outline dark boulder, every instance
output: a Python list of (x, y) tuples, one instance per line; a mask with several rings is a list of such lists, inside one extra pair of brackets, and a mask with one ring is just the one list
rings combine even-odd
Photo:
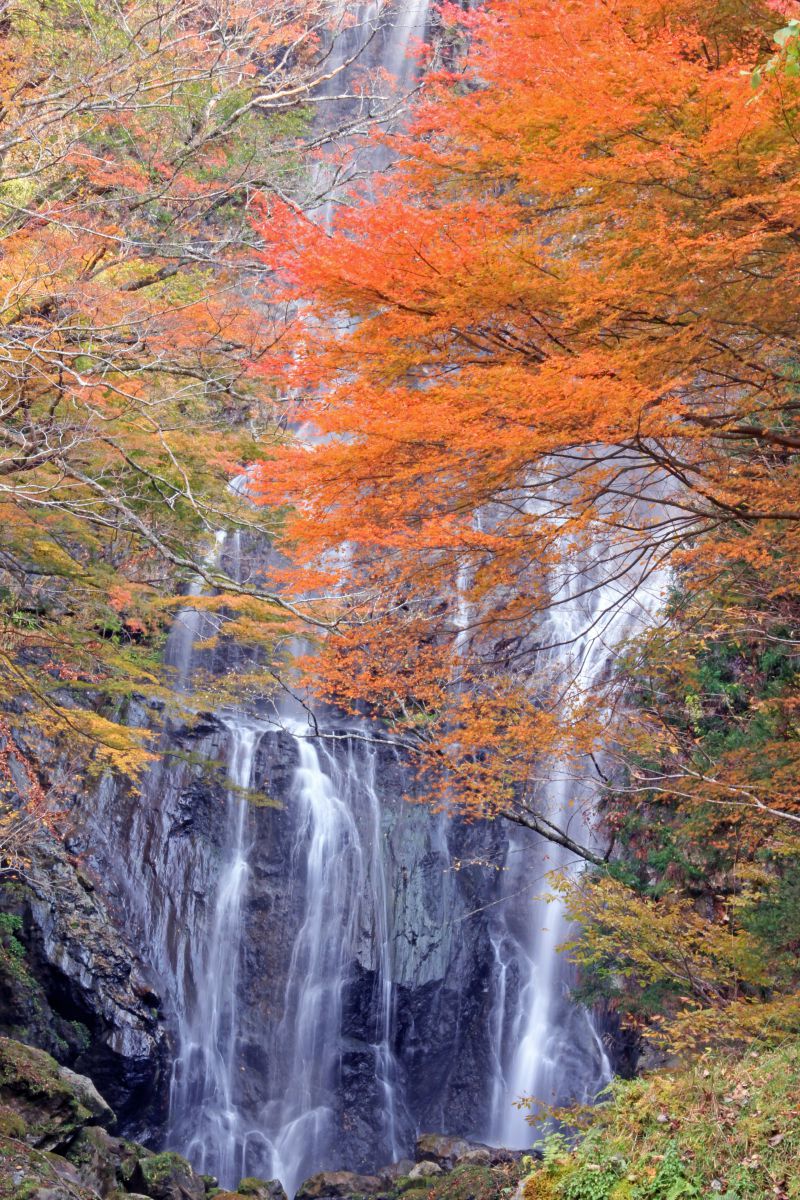
[(239, 1195), (251, 1197), (255, 1200), (287, 1200), (287, 1195), (280, 1181), (276, 1179), (266, 1180), (254, 1177), (246, 1177), (241, 1180), (237, 1189)]
[(357, 1197), (373, 1196), (382, 1192), (384, 1186), (380, 1178), (346, 1171), (319, 1172), (302, 1183), (294, 1200), (353, 1200)]
[(202, 1177), (196, 1173), (187, 1160), (172, 1152), (164, 1152), (139, 1159), (136, 1163), (128, 1185), (132, 1191), (144, 1194), (154, 1200), (205, 1200), (206, 1186)]
[(0, 1108), (4, 1126), (12, 1136), (32, 1147), (42, 1150), (53, 1150), (69, 1142), (83, 1126), (96, 1121), (99, 1114), (104, 1120), (113, 1119), (113, 1114), (89, 1081), (66, 1071), (66, 1079), (55, 1060), (46, 1052), (6, 1038), (0, 1038)]

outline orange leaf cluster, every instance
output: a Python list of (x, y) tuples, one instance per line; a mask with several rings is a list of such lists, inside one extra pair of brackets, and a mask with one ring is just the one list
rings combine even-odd
[[(800, 85), (779, 68), (754, 92), (750, 73), (774, 50), (775, 6), (755, 0), (635, 0), (495, 0), (469, 13), (446, 4), (442, 21), (469, 34), (469, 52), (462, 66), (429, 78), (410, 130), (389, 139), (396, 165), (373, 193), (356, 195), (327, 232), (278, 202), (264, 209), (259, 225), (292, 315), (277, 353), (260, 364), (300, 397), (300, 416), (317, 436), (288, 445), (261, 467), (262, 499), (290, 506), (286, 542), (308, 588), (318, 563), (346, 543), (340, 574), (343, 637), (330, 639), (319, 664), (326, 692), (352, 702), (359, 697), (415, 733), (432, 757), (458, 758), (485, 797), (492, 771), (474, 766), (489, 759), (514, 786), (525, 788), (537, 753), (595, 744), (613, 715), (605, 679), (591, 697), (553, 685), (535, 652), (549, 638), (542, 615), (580, 574), (662, 591), (665, 566), (681, 571), (699, 590), (735, 563), (770, 574), (773, 590), (794, 587), (800, 550), (798, 310), (800, 306)], [(465, 696), (480, 708), (493, 703), (492, 726), (515, 731), (513, 751), (502, 737), (493, 751)]]

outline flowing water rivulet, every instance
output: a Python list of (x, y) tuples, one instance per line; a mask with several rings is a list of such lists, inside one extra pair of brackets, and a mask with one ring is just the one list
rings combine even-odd
[[(532, 1132), (512, 1101), (523, 1093), (562, 1103), (592, 1098), (609, 1077), (609, 1062), (589, 1015), (568, 1002), (566, 971), (555, 950), (566, 929), (559, 908), (535, 902), (546, 872), (565, 860), (531, 833), (503, 825), (467, 824), (402, 799), (414, 786), (392, 746), (320, 717), (326, 737), (315, 739), (302, 709), (265, 701), (237, 710), (231, 707), (167, 727), (160, 756), (135, 797), (107, 778), (87, 803), (91, 859), (149, 964), (173, 1031), (175, 1051), (165, 1129), (151, 1132), (230, 1188), (244, 1175), (281, 1178), (290, 1194), (305, 1177), (322, 1168), (372, 1169), (407, 1154), (421, 1129), (451, 1132), (514, 1147), (528, 1146)], [(564, 644), (555, 665), (583, 686), (606, 671), (611, 645), (632, 619), (609, 584), (582, 598), (565, 591), (541, 640)], [(188, 605), (176, 619), (166, 650), (177, 688), (186, 692), (199, 665), (212, 675), (235, 671), (241, 653), (223, 638), (214, 650), (201, 648), (214, 622)], [(416, 0), (401, 7), (394, 27), (370, 48), (389, 70), (402, 72), (409, 41), (423, 32), (430, 5)], [(251, 570), (260, 550), (234, 535), (218, 537), (215, 552), (231, 575)], [(574, 790), (555, 765), (543, 801), (554, 816), (565, 817)], [(366, 28), (372, 5), (359, 9)]]

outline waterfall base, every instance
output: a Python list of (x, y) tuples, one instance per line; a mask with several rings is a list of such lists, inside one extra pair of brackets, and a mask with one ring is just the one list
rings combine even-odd
[[(216, 1178), (200, 1174), (188, 1160), (173, 1152), (158, 1153), (109, 1133), (115, 1122), (114, 1114), (88, 1079), (60, 1067), (47, 1053), (0, 1037), (0, 1073), (3, 1079), (3, 1123), (0, 1127), (0, 1194), (19, 1195), (22, 1189), (31, 1200), (123, 1200), (127, 1194), (157, 1200), (210, 1200), (219, 1194)], [(467, 1143), (461, 1139), (430, 1134), (417, 1139), (415, 1159), (399, 1160), (367, 1176), (344, 1171), (322, 1171), (301, 1183), (296, 1200), (399, 1200), (403, 1195), (415, 1200), (446, 1200), (455, 1187), (476, 1197), (506, 1194), (517, 1185), (523, 1171), (520, 1155)], [(278, 1180), (241, 1179), (225, 1200), (288, 1200)]]

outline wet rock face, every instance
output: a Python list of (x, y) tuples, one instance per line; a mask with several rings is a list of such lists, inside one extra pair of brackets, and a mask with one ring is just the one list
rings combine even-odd
[[(375, 928), (374, 880), (370, 866), (344, 977), (338, 1077), (331, 1083), (334, 1131), (329, 1156), (319, 1165), (370, 1173), (399, 1152), (411, 1152), (416, 1129), (428, 1127), (469, 1134), (484, 1127), (485, 1082), (489, 1074), (487, 962), (492, 961), (485, 910), (496, 896), (498, 874), (484, 865), (503, 858), (499, 827), (447, 820), (406, 799), (413, 782), (390, 747), (378, 747), (369, 760), (353, 748), (355, 774), (370, 772), (379, 785), (380, 855), (386, 893), (386, 928)], [(77, 805), (71, 846), (81, 854), (118, 925), (145, 954), (176, 1047), (178, 1018), (192, 1008), (204, 980), (203, 931), (208, 930), (225, 850), (226, 822), (225, 762), (229, 735), (222, 721), (203, 713), (194, 724), (172, 728), (165, 739), (165, 754), (139, 796), (107, 783)], [(252, 788), (270, 805), (252, 805), (249, 814), (248, 884), (243, 903), (238, 957), (234, 1103), (249, 1127), (260, 1128), (263, 1110), (285, 1086), (286, 1069), (275, 1033), (284, 1013), (292, 952), (305, 912), (304, 876), (296, 861), (298, 832), (293, 789), (299, 760), (296, 740), (278, 730), (262, 735), (254, 758)], [(384, 1089), (376, 1074), (376, 1043), (380, 1040), (382, 973), (388, 970), (393, 981), (391, 1046), (396, 1104), (394, 1136), (390, 1137)], [(164, 1114), (159, 1125), (152, 1107), (140, 1123), (118, 1088), (114, 1096), (124, 1134), (163, 1145)], [(354, 816), (366, 840), (373, 817), (355, 800)], [(244, 1168), (264, 1173), (268, 1160), (256, 1159)], [(136, 1078), (125, 1083), (129, 1095), (138, 1094)]]
[(0, 909), (12, 934), (11, 952), (0, 959), (0, 1030), (41, 1046), (82, 1075), (88, 1075), (111, 1102), (125, 1123), (142, 1135), (159, 1127), (165, 1114), (169, 1054), (165, 1032), (158, 1015), (158, 998), (137, 963), (137, 956), (115, 923), (98, 887), (51, 835), (41, 830), (31, 848), (31, 863), (24, 883), (7, 882), (0, 890)]
[[(613, 1074), (623, 1079), (632, 1079), (637, 1075), (648, 1047), (644, 1042), (638, 1029), (623, 1024), (619, 1014), (605, 1005), (599, 1005), (594, 1010), (595, 1024), (609, 1059)], [(664, 1065), (660, 1062), (656, 1065)]]

